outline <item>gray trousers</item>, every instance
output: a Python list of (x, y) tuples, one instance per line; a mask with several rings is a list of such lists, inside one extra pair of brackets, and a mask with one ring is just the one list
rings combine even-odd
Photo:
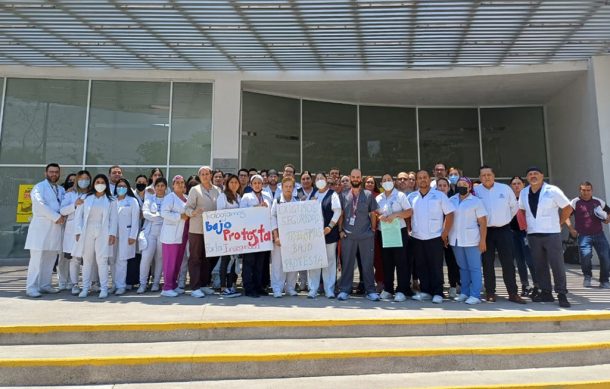
[(555, 292), (565, 294), (567, 293), (566, 275), (563, 256), (563, 251), (561, 234), (558, 233), (554, 234), (537, 235), (529, 234), (527, 236), (534, 264), (537, 280), (541, 290), (545, 292), (550, 292), (553, 290), (550, 271), (552, 270), (555, 288)]
[(359, 250), (362, 267), (362, 272), (361, 277), (367, 294), (376, 292), (374, 277), (374, 236), (356, 239), (352, 238), (348, 235), (347, 237), (341, 240), (341, 257), (342, 261), (341, 276), (339, 283), (339, 291), (349, 294), (352, 292), (353, 285), (354, 269), (356, 262), (356, 255)]

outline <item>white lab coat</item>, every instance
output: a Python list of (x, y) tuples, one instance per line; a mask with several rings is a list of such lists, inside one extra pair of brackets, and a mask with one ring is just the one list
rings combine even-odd
[(65, 194), (62, 202), (60, 211), (61, 215), (67, 216), (67, 219), (65, 223), (63, 239), (63, 252), (65, 253), (72, 254), (76, 243), (74, 231), (74, 221), (76, 209), (75, 203), (79, 198), (83, 199), (86, 197), (86, 193), (78, 193), (74, 191), (70, 191)]
[(60, 252), (62, 249), (62, 241), (63, 225), (54, 223), (61, 217), (60, 210), (61, 202), (65, 194), (65, 189), (57, 184), (57, 192), (53, 189), (48, 181), (44, 180), (35, 185), (31, 191), (32, 211), (33, 215), (30, 224), (24, 248), (29, 250), (55, 251)]
[(126, 196), (123, 200), (117, 200), (118, 224), (118, 233), (116, 247), (117, 252), (116, 257), (117, 260), (127, 260), (135, 257), (136, 251), (136, 243), (129, 245), (128, 239), (132, 239), (136, 240), (139, 232), (140, 208), (137, 198)]
[(182, 242), (185, 225), (185, 220), (183, 220), (181, 216), (184, 212), (185, 204), (176, 194), (172, 192), (164, 198), (161, 209), (161, 215), (163, 218), (163, 224), (161, 229), (160, 238), (162, 244), (181, 244)]
[[(109, 206), (104, 209), (102, 221), (101, 231), (105, 232), (105, 236), (97, 240), (98, 247), (94, 248), (96, 253), (101, 253), (101, 256), (108, 258), (113, 256), (114, 247), (108, 244), (108, 236), (117, 236), (118, 224), (118, 211), (116, 199), (109, 200), (104, 196)], [(74, 257), (82, 257), (84, 249), (86, 236), (88, 225), (88, 219), (95, 195), (88, 195), (84, 203), (76, 209), (74, 224), (74, 231), (75, 235), (80, 235), (80, 239), (76, 243), (73, 253)]]

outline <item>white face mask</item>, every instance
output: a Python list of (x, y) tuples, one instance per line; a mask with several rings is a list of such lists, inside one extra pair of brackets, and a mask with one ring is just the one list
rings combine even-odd
[(106, 189), (106, 185), (104, 184), (95, 184), (94, 189), (95, 187), (96, 192), (101, 193), (105, 191)]
[(394, 183), (390, 181), (385, 181), (387, 182), (383, 182), (382, 185), (383, 189), (387, 191), (391, 191), (394, 187)]
[(326, 180), (319, 180), (315, 182), (317, 189), (321, 190), (321, 189), (325, 188), (327, 183)]

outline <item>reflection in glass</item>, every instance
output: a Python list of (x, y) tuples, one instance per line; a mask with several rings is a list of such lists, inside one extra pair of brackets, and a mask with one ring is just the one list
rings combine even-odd
[(212, 100), (212, 84), (208, 83), (173, 83), (172, 122), (170, 150), (170, 164), (183, 165), (205, 165), (210, 164), (211, 150)]
[(478, 176), (481, 159), (480, 155), (477, 108), (420, 108), (419, 113), (419, 127), (421, 162), (421, 168), (431, 172), (437, 162), (444, 162), (448, 167), (453, 166), (463, 169), (465, 175), (472, 177)]
[(299, 168), (300, 160), (300, 100), (248, 92), (243, 92), (242, 99), (242, 166), (247, 168), (254, 167), (258, 169), (271, 168), (281, 170), (286, 163), (292, 163)]
[(93, 81), (92, 87), (90, 115), (86, 163), (96, 165), (115, 164), (140, 165), (167, 165), (167, 147), (169, 124), (169, 83), (149, 82)]
[(339, 167), (342, 172), (347, 172), (358, 166), (357, 149), (357, 106), (351, 105), (303, 100), (303, 168), (312, 171), (327, 171), (332, 167)]
[(416, 112), (414, 108), (383, 107), (377, 106), (360, 106), (360, 128), (361, 166), (366, 175), (381, 175), (388, 173), (395, 175), (401, 171), (417, 170), (418, 165), (417, 150), (417, 133)]
[(68, 80), (21, 79), (12, 78), (7, 80), (6, 98), (0, 146), (0, 163), (17, 164), (45, 164), (51, 162), (58, 162), (64, 164), (82, 164), (88, 85), (88, 81)]
[(544, 113), (542, 107), (517, 107), (513, 108), (481, 108), (481, 121), (484, 163), (493, 167), (497, 176), (510, 177), (524, 174), (527, 167), (534, 165), (538, 166), (547, 172), (546, 152), (544, 128)]

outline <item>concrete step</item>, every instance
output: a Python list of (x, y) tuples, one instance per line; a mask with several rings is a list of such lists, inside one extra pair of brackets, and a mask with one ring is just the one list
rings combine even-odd
[(579, 332), (494, 334), (429, 336), (339, 338), (314, 339), (275, 339), (134, 343), (39, 345), (0, 346), (0, 385), (39, 385), (168, 382), (203, 380), (242, 379), (408, 373), (436, 371), (497, 369), (499, 365), (507, 369), (556, 367), (610, 364), (610, 330)]
[(383, 336), (389, 337), (435, 335), (453, 335), (519, 333), (535, 333), (603, 330), (610, 327), (610, 312), (604, 313), (560, 314), (512, 314), (504, 316), (436, 317), (389, 318), (377, 319), (295, 320), (271, 320), (188, 322), (73, 324), (39, 325), (8, 325), (0, 326), (0, 345), (95, 343), (103, 343), (174, 342), (192, 340), (284, 339), (297, 339)]

